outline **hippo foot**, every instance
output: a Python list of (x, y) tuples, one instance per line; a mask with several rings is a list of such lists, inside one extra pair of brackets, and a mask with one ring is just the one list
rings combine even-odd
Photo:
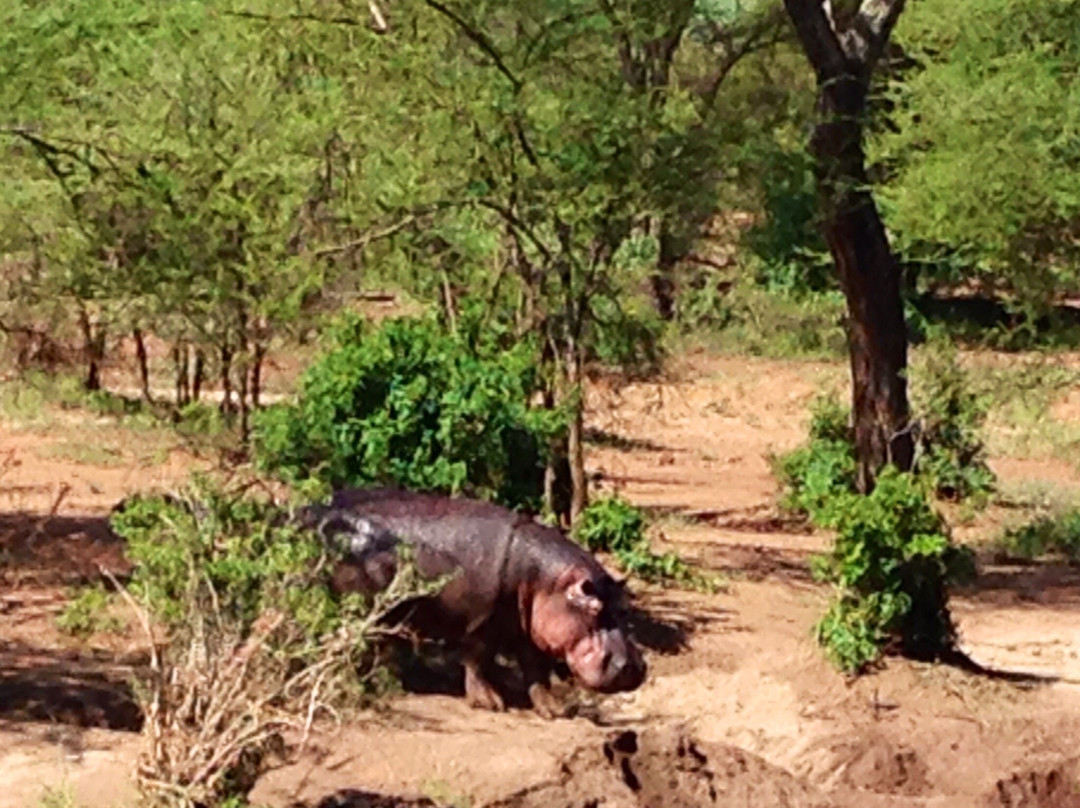
[(504, 700), (494, 687), (476, 672), (466, 668), (465, 691), (467, 703), (474, 708), (499, 712), (506, 711)]
[(549, 688), (540, 683), (535, 683), (527, 690), (535, 712), (542, 718), (549, 720), (566, 717), (567, 713), (566, 705), (561, 702)]

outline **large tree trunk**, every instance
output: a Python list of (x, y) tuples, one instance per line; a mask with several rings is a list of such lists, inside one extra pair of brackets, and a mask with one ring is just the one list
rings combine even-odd
[(907, 337), (901, 294), (900, 272), (869, 189), (862, 142), (870, 78), (905, 4), (905, 0), (864, 0), (856, 7), (835, 8), (826, 0), (784, 0), (784, 5), (817, 77), (819, 118), (809, 145), (815, 158), (824, 234), (835, 262), (846, 297), (848, 309), (848, 338), (853, 380), (853, 410), (859, 489), (866, 494), (872, 489), (878, 472), (887, 462), (909, 471), (913, 458), (906, 383)]
[(913, 443), (909, 428), (909, 409), (905, 374), (907, 365), (907, 335), (901, 292), (901, 273), (868, 187), (862, 143), (862, 117), (865, 109), (866, 83), (853, 75), (824, 83), (819, 92), (820, 121), (811, 140), (811, 149), (816, 159), (825, 238), (837, 268), (848, 306), (848, 338), (853, 384), (853, 407), (858, 489), (865, 493), (872, 490), (877, 472), (888, 462), (909, 471), (913, 458)]

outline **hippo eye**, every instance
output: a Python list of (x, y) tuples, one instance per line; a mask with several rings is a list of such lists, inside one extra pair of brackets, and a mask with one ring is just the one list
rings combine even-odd
[(598, 592), (595, 586), (591, 580), (586, 579), (581, 582), (581, 593), (587, 597), (594, 597), (598, 596)]

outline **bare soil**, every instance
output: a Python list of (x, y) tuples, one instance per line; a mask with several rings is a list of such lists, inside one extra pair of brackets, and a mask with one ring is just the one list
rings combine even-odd
[[(589, 390), (590, 468), (596, 490), (618, 491), (654, 513), (654, 541), (730, 578), (725, 591), (709, 594), (638, 585), (636, 633), (647, 650), (651, 677), (635, 693), (601, 698), (580, 696), (575, 717), (548, 722), (520, 709), (497, 715), (470, 710), (454, 692), (406, 693), (333, 733), (321, 735), (293, 762), (262, 777), (251, 796), (251, 803), (270, 806), (497, 806), (501, 808), (675, 806), (1080, 806), (1080, 570), (1056, 564), (998, 565), (985, 553), (978, 582), (952, 599), (965, 651), (992, 674), (890, 659), (880, 672), (848, 682), (822, 659), (811, 633), (829, 593), (810, 579), (807, 558), (830, 540), (778, 514), (768, 455), (797, 445), (805, 433), (808, 401), (824, 388), (845, 382), (843, 364), (771, 361), (696, 355), (683, 357), (662, 381), (620, 386), (599, 380)], [(145, 657), (133, 631), (76, 640), (61, 633), (55, 624), (73, 583), (95, 579), (100, 565), (123, 571), (123, 549), (106, 528), (109, 509), (131, 492), (174, 485), (192, 468), (213, 464), (178, 444), (152, 464), (135, 448), (102, 467), (49, 447), (94, 445), (112, 424), (73, 420), (38, 431), (0, 425), (0, 788), (0, 808), (36, 805), (45, 788), (66, 786), (86, 808), (128, 806), (136, 798), (129, 776), (139, 745), (139, 714), (126, 680)], [(1060, 458), (994, 457), (1004, 487), (1043, 483), (1080, 494), (1077, 466)], [(962, 540), (980, 542), (1017, 517), (1016, 508), (993, 507), (956, 530)], [(1075, 391), (1067, 391), (1053, 411), (1064, 422), (1080, 423)]]

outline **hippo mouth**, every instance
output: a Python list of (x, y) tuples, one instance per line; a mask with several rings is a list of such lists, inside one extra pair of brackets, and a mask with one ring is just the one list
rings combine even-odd
[(638, 649), (617, 631), (604, 630), (590, 634), (577, 643), (566, 656), (566, 663), (575, 677), (586, 687), (597, 692), (608, 693), (631, 691), (642, 685), (646, 675), (646, 665)]

